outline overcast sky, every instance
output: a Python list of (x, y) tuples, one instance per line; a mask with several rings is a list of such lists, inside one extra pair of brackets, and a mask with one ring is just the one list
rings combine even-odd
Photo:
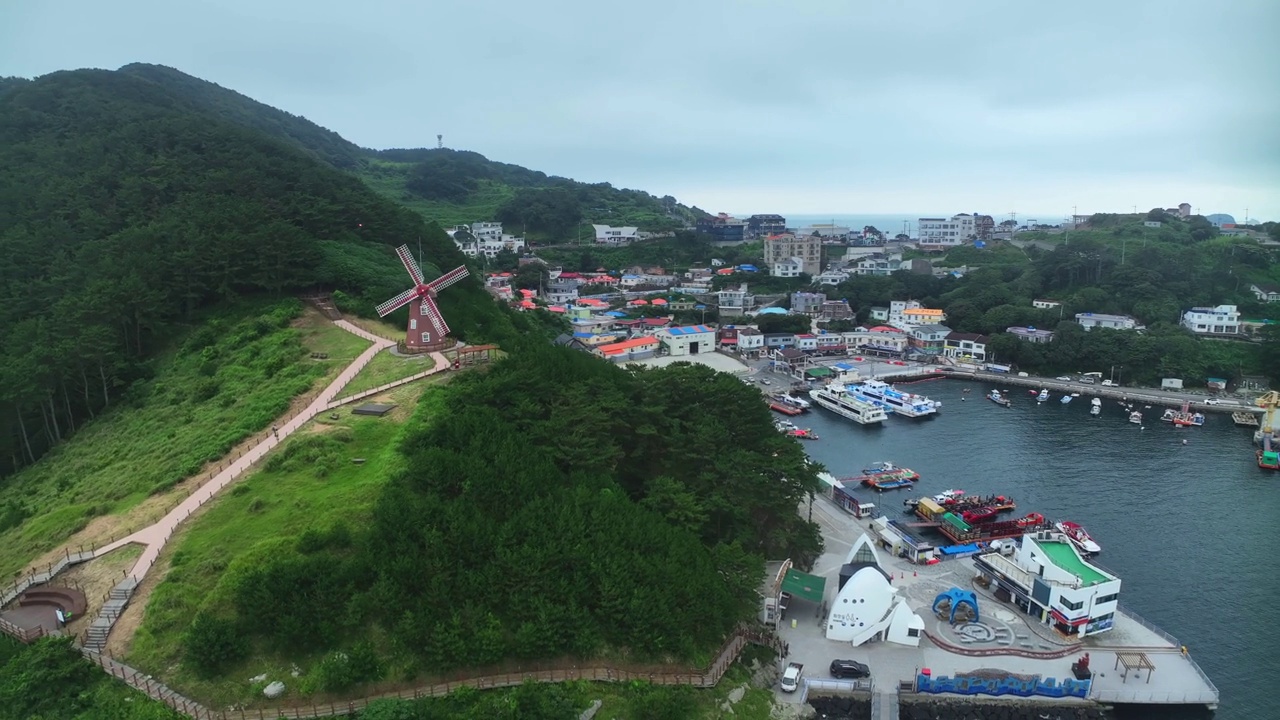
[(1191, 203), (1201, 211), (1280, 220), (1280, 0), (1080, 0), (1058, 4), (1028, 0), (652, 0), (618, 3), (601, 0), (435, 0), (425, 3), (394, 0), (8, 0), (0, 3), (0, 75), (32, 76), (79, 67), (117, 68), (134, 61), (169, 65), (317, 122), (366, 147), (432, 147), (439, 132), (447, 145), (554, 174), (669, 194), (714, 212), (853, 213), (973, 212), (1049, 216)]

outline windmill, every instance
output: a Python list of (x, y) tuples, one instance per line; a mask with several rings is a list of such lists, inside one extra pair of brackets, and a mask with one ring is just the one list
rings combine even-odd
[(378, 306), (375, 310), (381, 318), (408, 304), (411, 310), (407, 330), (405, 348), (407, 352), (426, 352), (440, 350), (448, 346), (447, 336), (449, 329), (437, 305), (436, 298), (439, 292), (469, 276), (469, 271), (466, 266), (460, 266), (432, 281), (426, 282), (419, 266), (411, 254), (407, 245), (403, 245), (395, 250), (414, 283), (413, 287)]

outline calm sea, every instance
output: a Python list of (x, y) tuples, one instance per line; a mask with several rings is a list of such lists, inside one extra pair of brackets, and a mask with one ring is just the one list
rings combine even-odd
[[(872, 461), (889, 460), (919, 471), (918, 494), (932, 494), (954, 487), (973, 493), (1004, 493), (1015, 497), (1020, 515), (1034, 510), (1052, 519), (1073, 520), (1085, 526), (1104, 549), (1099, 560), (1122, 578), (1121, 602), (1185, 643), (1221, 692), (1218, 720), (1280, 717), (1273, 685), (1280, 674), (1280, 566), (1274, 544), (1280, 535), (1280, 475), (1256, 468), (1249, 431), (1234, 426), (1226, 414), (1211, 414), (1202, 428), (1178, 429), (1158, 421), (1160, 409), (1146, 410), (1145, 430), (1127, 421), (1127, 413), (1113, 400), (1105, 400), (1101, 417), (1089, 417), (1089, 397), (1080, 397), (1064, 407), (1057, 398), (1039, 406), (1023, 388), (1008, 388), (1015, 407), (1003, 410), (983, 398), (991, 385), (944, 380), (912, 384), (910, 390), (944, 401), (942, 413), (927, 421), (892, 417), (881, 427), (866, 428), (818, 409), (794, 419), (797, 425), (813, 428), (822, 439), (805, 444), (810, 456), (839, 477), (854, 475)], [(869, 495), (888, 513), (898, 513), (908, 490)]]

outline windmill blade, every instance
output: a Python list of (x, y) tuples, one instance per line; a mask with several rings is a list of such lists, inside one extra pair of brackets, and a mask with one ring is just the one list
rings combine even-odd
[(387, 301), (377, 306), (376, 311), (380, 317), (384, 317), (412, 301), (417, 295), (416, 287), (407, 290)]
[(416, 285), (420, 285), (424, 284), (424, 277), (418, 264), (412, 255), (407, 245), (402, 245), (396, 249), (397, 254)]
[(442, 338), (448, 334), (449, 328), (440, 312), (438, 307), (433, 298), (426, 296), (422, 300), (422, 308), (424, 313), (428, 318), (435, 330), (438, 338)]
[(439, 292), (469, 276), (469, 269), (464, 265), (458, 267), (427, 284), (433, 291)]

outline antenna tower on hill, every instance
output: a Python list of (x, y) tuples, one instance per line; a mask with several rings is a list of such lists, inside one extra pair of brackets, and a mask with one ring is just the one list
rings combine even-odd
[(437, 149), (443, 149), (443, 135), (438, 133), (437, 138)]

